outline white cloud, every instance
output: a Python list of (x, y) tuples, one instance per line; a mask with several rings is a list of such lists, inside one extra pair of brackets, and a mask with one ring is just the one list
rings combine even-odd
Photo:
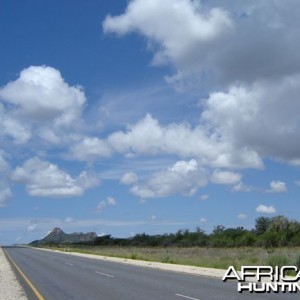
[(170, 169), (170, 171), (178, 173), (184, 175), (185, 177), (188, 173), (196, 171), (198, 168), (198, 164), (196, 160), (193, 159), (189, 161), (179, 161), (174, 164)]
[(207, 221), (207, 219), (205, 218), (200, 218), (200, 222), (202, 223), (206, 223)]
[(108, 196), (106, 200), (107, 201), (103, 200), (99, 202), (97, 207), (96, 210), (98, 212), (103, 212), (106, 208), (108, 206), (113, 206), (117, 205), (117, 202), (113, 197), (109, 196), (109, 198)]
[(11, 192), (10, 188), (6, 187), (2, 188), (0, 183), (0, 207), (4, 207), (8, 205), (9, 201), (12, 196), (12, 192)]
[(111, 134), (105, 139), (91, 138), (86, 138), (80, 143), (74, 146), (73, 153), (77, 159), (83, 160), (112, 155), (114, 153), (135, 156), (141, 155), (155, 156), (163, 154), (176, 155), (182, 158), (197, 158), (198, 163), (216, 168), (263, 168), (263, 158), (273, 158), (289, 162), (294, 164), (300, 160), (300, 144), (296, 142), (300, 139), (300, 133), (298, 129), (300, 105), (298, 99), (300, 91), (300, 73), (277, 80), (260, 80), (250, 85), (244, 84), (232, 85), (227, 92), (213, 92), (202, 103), (203, 110), (199, 124), (193, 127), (187, 123), (171, 123), (167, 125), (162, 125), (149, 114), (138, 122), (128, 127), (126, 131), (118, 131)]
[(38, 158), (33, 158), (24, 162), (23, 166), (20, 166), (15, 169), (11, 177), (13, 181), (25, 184), (27, 191), (31, 196), (50, 197), (64, 197), (79, 196), (83, 194), (85, 190), (98, 184), (99, 184), (99, 180), (95, 174), (83, 172), (76, 178), (71, 177), (68, 173), (58, 168), (58, 166), (42, 160)]
[(260, 205), (256, 208), (256, 212), (261, 213), (269, 214), (273, 214), (276, 213), (276, 209), (272, 206)]
[(27, 227), (27, 231), (30, 231), (28, 232), (36, 230), (37, 226), (37, 224), (31, 224)]
[(252, 186), (248, 186), (241, 182), (237, 183), (237, 184), (233, 186), (232, 190), (235, 192), (249, 192), (253, 191), (254, 188)]
[(286, 189), (286, 184), (284, 182), (280, 181), (272, 181), (270, 184), (270, 190), (268, 190), (268, 192), (275, 193), (277, 193), (286, 192), (287, 188)]
[(191, 195), (195, 194), (199, 187), (205, 186), (207, 183), (207, 178), (206, 171), (200, 167), (194, 158), (189, 161), (180, 161), (176, 163), (172, 166), (167, 169), (157, 173), (152, 174), (150, 178), (145, 181), (138, 184), (133, 185), (130, 190), (134, 195), (138, 196), (143, 199), (169, 196), (173, 194), (180, 193), (186, 195)]
[(8, 83), (8, 84), (0, 89), (0, 96), (3, 101), (16, 106), (17, 111), (22, 115), (28, 118), (41, 121), (42, 120), (53, 120), (58, 124), (67, 124), (77, 118), (86, 99), (83, 92), (80, 87), (71, 87), (66, 83), (64, 81), (59, 71), (51, 67), (45, 66), (32, 66), (20, 72), (20, 76), (16, 81)]
[(104, 32), (108, 33), (112, 32), (122, 35), (132, 32), (137, 32), (147, 37), (156, 53), (153, 59), (153, 64), (157, 65), (166, 63), (170, 61), (175, 63), (179, 66), (191, 66), (193, 60), (199, 60), (195, 53), (196, 48), (202, 55), (207, 45), (212, 45), (215, 40), (232, 29), (232, 23), (226, 11), (220, 8), (204, 9), (199, 1), (181, 0), (166, 0), (162, 1), (156, 0), (132, 0), (129, 4), (124, 14), (117, 17), (107, 16), (103, 24)]
[(292, 75), (279, 80), (270, 81), (264, 80), (255, 82), (253, 85), (239, 85), (233, 86), (226, 92), (217, 92), (211, 93), (206, 102), (204, 111), (202, 117), (214, 133), (218, 133), (221, 138), (234, 146), (235, 151), (246, 149), (252, 156), (251, 160), (256, 158), (257, 162), (262, 158), (269, 157), (287, 161), (292, 163), (299, 159), (300, 146), (297, 142), (300, 137), (300, 131), (298, 130), (299, 118), (300, 104), (298, 96), (300, 92), (300, 75)]
[[(298, 54), (300, 47), (298, 41), (300, 20), (295, 12), (299, 4), (293, 0), (287, 6), (279, 1), (253, 0), (250, 5), (248, 1), (148, 0), (132, 0), (123, 14), (119, 16), (107, 16), (103, 24), (104, 32), (122, 35), (137, 32), (147, 38), (148, 48), (154, 52), (153, 64), (170, 64), (176, 75), (168, 77), (169, 82), (186, 81), (195, 83), (208, 98), (201, 100), (198, 123), (161, 123), (149, 114), (128, 126), (126, 130), (115, 131), (106, 137), (94, 136), (85, 136), (86, 130), (77, 131), (82, 121), (82, 114), (86, 101), (82, 87), (69, 85), (58, 70), (45, 66), (32, 66), (23, 70), (17, 79), (0, 88), (0, 136), (4, 144), (11, 139), (19, 146), (31, 140), (34, 151), (40, 147), (34, 142), (37, 137), (52, 144), (69, 154), (75, 160), (91, 162), (121, 154), (126, 158), (169, 156), (181, 161), (162, 171), (151, 171), (152, 175), (129, 172), (124, 174), (129, 168), (120, 169), (112, 175), (121, 179), (119, 183), (131, 185), (131, 193), (143, 198), (163, 197), (177, 193), (191, 195), (207, 182), (206, 168), (212, 171), (211, 181), (220, 184), (231, 184), (234, 191), (251, 191), (252, 187), (244, 185), (241, 181), (242, 175), (231, 170), (238, 168), (263, 168), (263, 159), (270, 158), (300, 165), (299, 123), (300, 65)], [(73, 177), (55, 165), (45, 161), (29, 160), (13, 172), (12, 180), (24, 183), (30, 195), (55, 197), (81, 195), (86, 189), (100, 183), (94, 174), (83, 172), (77, 177)], [(0, 172), (0, 179), (5, 182), (0, 188), (0, 205), (5, 206), (12, 194), (5, 178), (10, 171)], [(273, 181), (270, 186), (272, 192), (282, 192), (286, 190), (285, 182)], [(127, 104), (131, 95), (114, 102), (119, 109), (118, 101)], [(130, 112), (130, 121), (139, 118), (135, 112)], [(131, 103), (133, 108), (137, 98), (143, 98), (139, 92)], [(108, 108), (108, 120), (114, 113), (104, 104), (103, 109)], [(129, 121), (119, 116), (116, 123)], [(160, 93), (148, 93), (151, 100)], [(147, 107), (141, 106), (143, 111), (148, 111)]]
[(103, 212), (106, 207), (106, 202), (104, 201), (100, 201), (96, 209), (97, 212)]
[[(155, 52), (153, 64), (166, 63), (174, 65), (177, 73), (169, 78), (170, 82), (184, 81), (193, 82), (203, 90), (211, 91), (207, 99), (201, 99), (202, 114), (198, 125), (193, 128), (187, 123), (163, 125), (149, 115), (131, 127), (125, 132), (121, 131), (111, 134), (107, 141), (113, 150), (121, 154), (147, 155), (170, 154), (186, 159), (196, 158), (199, 165), (215, 168), (263, 168), (263, 159), (268, 158), (282, 160), (296, 165), (300, 162), (299, 125), (300, 62), (297, 54), (300, 50), (300, 45), (297, 41), (300, 23), (296, 12), (300, 6), (297, 1), (291, 0), (288, 6), (278, 1), (221, 1), (217, 0), (211, 1), (169, 0), (163, 1), (135, 0), (130, 2), (125, 12), (117, 17), (107, 16), (103, 24), (104, 32), (122, 35), (132, 32), (136, 32), (146, 37), (150, 49)], [(214, 171), (212, 178), (213, 183), (234, 184), (233, 191), (252, 191), (253, 187), (244, 185), (240, 180), (242, 175), (235, 173), (221, 173)], [(142, 185), (136, 185), (133, 190), (150, 198), (151, 191)], [(284, 187), (276, 186), (273, 191), (283, 191)], [(179, 30), (174, 31), (179, 21), (181, 25)]]
[(100, 181), (99, 176), (95, 173), (91, 171), (82, 171), (76, 178), (76, 184), (85, 190), (96, 186), (99, 185)]
[(32, 135), (29, 127), (28, 124), (23, 123), (15, 118), (8, 114), (4, 113), (2, 118), (2, 121), (0, 121), (0, 125), (2, 128), (2, 135), (8, 136), (12, 138), (16, 144), (23, 144), (29, 141)]
[(136, 183), (138, 180), (138, 176), (133, 172), (128, 172), (126, 173), (122, 176), (122, 177), (120, 181), (120, 183), (126, 185), (130, 185)]
[(81, 141), (77, 143), (72, 146), (70, 151), (73, 158), (77, 160), (86, 161), (92, 161), (100, 157), (110, 157), (112, 152), (108, 144), (104, 141), (96, 137), (84, 137)]
[(173, 123), (166, 126), (162, 125), (148, 113), (146, 117), (134, 125), (128, 128), (127, 132), (119, 131), (112, 134), (106, 139), (112, 149), (119, 153), (132, 153), (138, 155), (174, 154), (180, 157), (189, 158), (196, 157), (201, 164), (205, 164), (216, 167), (233, 167), (237, 168), (242, 167), (261, 168), (262, 164), (261, 160), (257, 153), (246, 147), (236, 149), (224, 139), (220, 139), (217, 131), (212, 133), (203, 126), (198, 126), (192, 129), (189, 124), (185, 123), (177, 124)]
[(9, 165), (5, 158), (6, 155), (4, 151), (0, 149), (0, 174), (2, 174), (2, 173), (7, 171), (9, 169)]
[(107, 197), (107, 204), (113, 206), (115, 206), (117, 204), (116, 200), (112, 197)]
[(168, 77), (168, 81), (179, 85), (186, 81), (189, 86), (194, 79), (193, 87), (199, 85), (199, 78), (202, 87), (210, 84), (231, 84), (237, 81), (252, 82), (258, 78), (264, 78), (282, 76), (299, 71), (300, 63), (297, 55), (300, 51), (300, 47), (297, 38), (299, 34), (299, 18), (297, 14), (299, 3), (295, 0), (291, 0), (288, 5), (281, 1), (258, 0), (250, 1), (228, 1), (172, 0), (134, 0), (129, 2), (128, 6), (124, 14), (115, 17), (107, 16), (103, 24), (103, 28), (106, 33), (112, 32), (121, 35), (133, 32), (138, 33), (146, 37), (149, 47), (154, 53), (153, 64), (169, 63), (175, 66), (177, 73)]
[(81, 87), (77, 86), (69, 86), (64, 80), (58, 70), (47, 66), (32, 66), (21, 71), (19, 78), (0, 88), (0, 101), (6, 104), (5, 109), (0, 105), (0, 115), (4, 114), (6, 116), (0, 122), (0, 128), (2, 127), (4, 134), (14, 139), (16, 143), (24, 143), (34, 136), (41, 138), (51, 143), (56, 143), (66, 137), (67, 130), (74, 132), (74, 129), (79, 127), (82, 121), (81, 114), (86, 100), (85, 95)]
[(241, 220), (247, 219), (248, 216), (245, 214), (241, 213), (237, 215), (237, 218)]
[(211, 180), (213, 183), (220, 184), (230, 185), (239, 183), (241, 179), (241, 174), (236, 173), (228, 171), (223, 171), (215, 170), (212, 175), (211, 178)]

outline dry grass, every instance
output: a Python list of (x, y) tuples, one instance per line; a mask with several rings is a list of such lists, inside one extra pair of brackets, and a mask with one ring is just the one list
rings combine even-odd
[(300, 255), (300, 247), (291, 247), (271, 249), (243, 247), (244, 248), (203, 248), (199, 247), (187, 248), (162, 248), (140, 247), (109, 247), (105, 246), (89, 247), (84, 246), (80, 247), (72, 247), (67, 250), (70, 251), (108, 256), (118, 257), (150, 261), (188, 265), (213, 268), (225, 269), (232, 265), (239, 269), (241, 265), (269, 265), (270, 259), (278, 257), (285, 257), (289, 265), (295, 265), (296, 262)]

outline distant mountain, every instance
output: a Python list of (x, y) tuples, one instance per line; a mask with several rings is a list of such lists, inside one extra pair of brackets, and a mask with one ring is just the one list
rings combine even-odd
[(94, 241), (97, 237), (97, 234), (94, 232), (82, 233), (74, 232), (76, 233), (66, 234), (64, 231), (57, 227), (55, 227), (47, 236), (40, 240), (37, 240), (30, 243), (32, 245), (56, 244), (68, 244), (85, 243)]

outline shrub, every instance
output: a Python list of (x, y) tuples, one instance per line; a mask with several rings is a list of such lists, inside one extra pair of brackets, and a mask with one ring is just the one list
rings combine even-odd
[(139, 256), (135, 253), (133, 253), (130, 255), (130, 259), (136, 260), (138, 257)]
[(277, 266), (279, 267), (286, 266), (288, 263), (288, 258), (284, 255), (271, 255), (273, 256), (269, 256), (266, 261), (266, 264), (271, 266), (273, 267)]
[(298, 257), (295, 263), (295, 265), (299, 270), (300, 268), (300, 255), (298, 255)]

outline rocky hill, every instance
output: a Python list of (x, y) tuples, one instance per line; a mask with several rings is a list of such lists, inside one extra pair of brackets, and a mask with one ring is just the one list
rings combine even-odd
[(68, 234), (64, 232), (64, 231), (57, 227), (55, 227), (49, 234), (42, 239), (40, 240), (35, 241), (29, 244), (35, 245), (52, 244), (71, 244), (82, 243), (91, 242), (97, 238), (97, 234), (95, 232), (81, 233), (76, 232), (74, 233)]

